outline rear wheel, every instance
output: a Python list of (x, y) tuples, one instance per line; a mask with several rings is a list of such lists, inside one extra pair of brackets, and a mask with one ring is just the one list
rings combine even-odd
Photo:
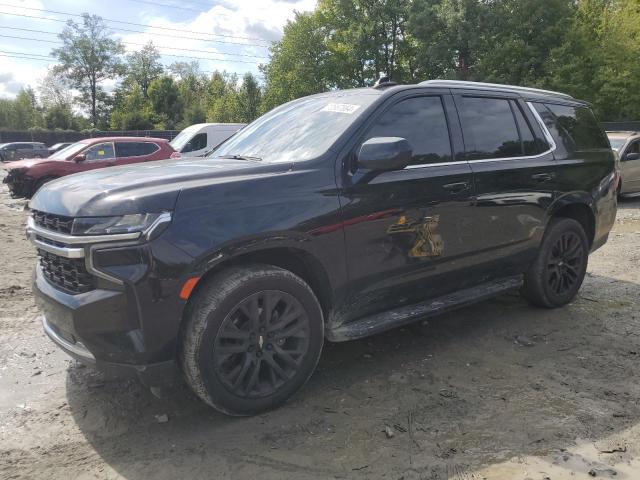
[(537, 258), (526, 273), (522, 293), (530, 302), (536, 305), (551, 308), (559, 307), (567, 304), (575, 297), (582, 284), (586, 271), (588, 261), (589, 245), (587, 237), (581, 224), (573, 219), (565, 218), (556, 218), (551, 220), (546, 232)]
[(241, 268), (237, 267), (218, 274), (197, 291), (188, 310), (181, 343), (180, 361), (187, 382), (197, 395), (210, 405), (223, 413), (234, 415), (251, 415), (273, 408), (283, 403), (305, 383), (314, 371), (320, 356), (324, 337), (322, 312), (314, 294), (304, 281), (289, 271), (266, 265), (255, 265)]

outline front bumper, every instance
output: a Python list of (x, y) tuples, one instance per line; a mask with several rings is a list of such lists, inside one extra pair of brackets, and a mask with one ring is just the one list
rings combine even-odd
[[(81, 362), (120, 376), (137, 376), (145, 385), (156, 386), (174, 383), (178, 372), (176, 360), (178, 333), (184, 303), (178, 295), (183, 270), (191, 264), (192, 259), (160, 238), (150, 241), (146, 238), (78, 237), (43, 229), (30, 221), (27, 230), (29, 238), (39, 250), (40, 259), (35, 269), (33, 280), (33, 291), (37, 304), (43, 315), (43, 328), (52, 341), (67, 353)], [(91, 277), (83, 289), (75, 289), (79, 284), (68, 281), (70, 277), (65, 276), (70, 270), (83, 269), (82, 278)], [(51, 255), (65, 261), (52, 267), (48, 259)]]
[(17, 198), (30, 197), (33, 192), (34, 181), (31, 177), (26, 177), (22, 174), (17, 174), (9, 170), (3, 181), (7, 186), (12, 197)]

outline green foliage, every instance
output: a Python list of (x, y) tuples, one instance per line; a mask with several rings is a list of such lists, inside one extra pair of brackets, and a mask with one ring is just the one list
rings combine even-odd
[(156, 127), (162, 129), (167, 129), (174, 128), (180, 119), (182, 108), (179, 88), (170, 76), (164, 76), (152, 81), (148, 90), (148, 96), (151, 106), (156, 117)]
[(149, 100), (145, 98), (140, 87), (136, 84), (132, 89), (121, 97), (121, 101), (117, 104), (112, 113), (110, 120), (111, 128), (115, 130), (145, 130), (154, 128), (153, 113)]
[(147, 97), (149, 88), (152, 82), (163, 74), (164, 70), (160, 60), (160, 55), (158, 50), (150, 40), (141, 50), (130, 54), (127, 57), (125, 82), (129, 82), (132, 85), (138, 85), (145, 97)]
[(81, 93), (79, 101), (89, 109), (94, 127), (98, 124), (100, 112), (100, 104), (104, 104), (104, 91), (101, 84), (104, 80), (118, 77), (124, 70), (119, 56), (124, 52), (124, 48), (119, 40), (111, 38), (110, 33), (101, 17), (95, 15), (83, 14), (81, 25), (69, 19), (67, 25), (59, 37), (64, 45), (53, 50), (52, 55), (56, 57), (60, 63), (56, 71), (65, 76)]

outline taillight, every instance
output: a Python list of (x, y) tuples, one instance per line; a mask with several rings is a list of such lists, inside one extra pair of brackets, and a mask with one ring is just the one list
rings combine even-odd
[(172, 159), (181, 158), (181, 153), (179, 152), (174, 152), (170, 155), (170, 159)]

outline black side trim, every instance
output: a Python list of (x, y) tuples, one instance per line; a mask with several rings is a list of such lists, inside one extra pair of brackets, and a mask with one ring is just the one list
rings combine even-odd
[(326, 339), (335, 342), (347, 341), (368, 336), (411, 323), (421, 318), (432, 316), (490, 298), (507, 291), (520, 288), (523, 283), (523, 275), (517, 275), (462, 290), (417, 304), (403, 307), (359, 319), (349, 323), (326, 331)]

